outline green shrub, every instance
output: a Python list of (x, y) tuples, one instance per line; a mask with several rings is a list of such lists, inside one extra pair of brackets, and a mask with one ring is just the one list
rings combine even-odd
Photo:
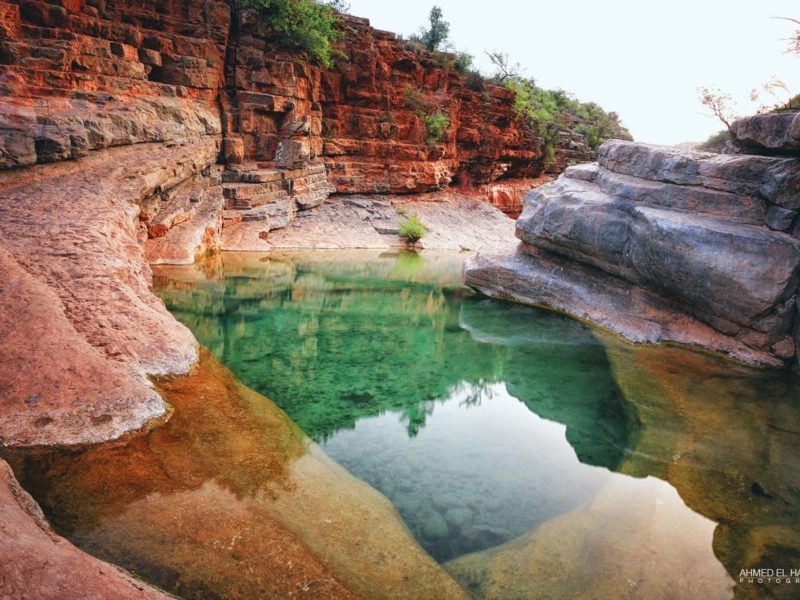
[(400, 225), (398, 231), (398, 236), (406, 238), (410, 242), (416, 242), (424, 236), (426, 231), (418, 215), (416, 213), (406, 218)]
[(334, 9), (327, 5), (318, 3), (313, 0), (243, 0), (244, 6), (255, 9), (260, 13), (262, 28), (265, 34), (275, 39), (286, 49), (303, 51), (308, 54), (311, 61), (321, 66), (328, 68), (333, 65), (334, 57), (342, 54), (334, 49), (334, 44), (341, 39), (342, 33), (335, 27), (339, 20)]
[(440, 110), (436, 110), (434, 113), (424, 116), (423, 120), (427, 129), (426, 145), (433, 146), (440, 142), (445, 136), (446, 132), (449, 127), (450, 123), (449, 117)]
[(461, 73), (466, 75), (470, 73), (474, 61), (474, 57), (470, 54), (466, 52), (460, 51), (456, 55), (454, 63), (453, 63), (456, 70)]

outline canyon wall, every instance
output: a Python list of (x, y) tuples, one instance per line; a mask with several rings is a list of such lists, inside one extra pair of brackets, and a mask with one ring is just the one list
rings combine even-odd
[(739, 154), (719, 155), (619, 141), (606, 141), (595, 164), (570, 167), (559, 179), (528, 194), (515, 233), (521, 241), (515, 253), (478, 256), (465, 269), (467, 283), (489, 294), (554, 308), (600, 324), (636, 342), (678, 342), (708, 348), (748, 362), (775, 364), (797, 364), (798, 270), (800, 263), (800, 148), (800, 117), (795, 113), (753, 116), (733, 124)]
[[(247, 222), (257, 238), (290, 224), (298, 212), (319, 206), (331, 193), (413, 193), (437, 191), (455, 182), (515, 217), (521, 209), (519, 190), (525, 188), (525, 180), (545, 171), (543, 142), (514, 115), (512, 90), (484, 83), (472, 83), (453, 66), (452, 56), (420, 49), (389, 32), (374, 30), (366, 19), (341, 15), (341, 56), (330, 70), (318, 67), (263, 34), (261, 18), (253, 9), (236, 10), (227, 0), (151, 3), (138, 1), (74, 0), (17, 0), (0, 2), (0, 170), (81, 157), (92, 151), (114, 146), (215, 136), (221, 141), (220, 166), (163, 187), (141, 202), (139, 238), (149, 239), (148, 258), (155, 262), (189, 262), (209, 248), (219, 248), (222, 227)], [(564, 131), (550, 172), (561, 171), (570, 162), (591, 159), (592, 153), (579, 133)], [(443, 114), (449, 123), (440, 139), (430, 136), (424, 119), (431, 114)]]
[[(434, 65), (432, 55), (408, 52), (392, 34), (372, 30), (364, 20), (345, 18), (345, 44), (350, 60), (323, 71), (297, 56), (280, 51), (260, 35), (252, 11), (236, 12), (226, 0), (163, 0), (0, 0), (0, 338), (0, 448), (93, 444), (149, 428), (170, 416), (171, 411), (149, 377), (187, 373), (198, 360), (196, 340), (150, 292), (150, 262), (188, 263), (223, 244), (223, 227), (252, 223), (257, 238), (291, 223), (297, 213), (315, 208), (332, 192), (437, 191), (463, 172), (463, 184), (488, 184), (499, 177), (522, 177), (542, 171), (540, 141), (527, 137), (512, 118), (510, 93), (499, 88), (482, 95), (469, 91), (455, 71)], [(42, 598), (81, 596), (160, 597), (158, 592), (114, 568), (86, 556), (47, 529), (39, 511), (0, 461), (0, 514), (6, 533), (0, 570), (0, 595)], [(400, 544), (379, 536), (386, 548), (373, 556), (414, 556), (406, 580), (432, 579), (431, 597), (459, 596), (457, 586), (420, 551), (383, 499), (345, 501), (339, 508), (357, 519), (361, 509), (381, 508), (383, 521), (398, 532)], [(420, 116), (405, 106), (406, 86), (413, 86), (449, 115), (451, 124), (440, 144), (426, 144)], [(369, 559), (342, 577), (348, 589), (368, 588), (376, 566)], [(520, 186), (511, 180), (494, 195), (512, 210)], [(313, 539), (325, 539), (327, 526), (323, 525), (300, 545), (317, 557)], [(360, 491), (363, 485), (341, 473), (336, 489)]]

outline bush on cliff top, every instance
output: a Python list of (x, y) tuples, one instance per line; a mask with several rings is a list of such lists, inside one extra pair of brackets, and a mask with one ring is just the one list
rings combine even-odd
[(627, 129), (622, 126), (618, 115), (614, 112), (607, 112), (594, 102), (581, 102), (562, 90), (549, 90), (538, 87), (533, 79), (525, 78), (519, 75), (513, 75), (504, 78), (501, 83), (505, 87), (515, 91), (514, 110), (544, 142), (545, 166), (554, 160), (561, 131), (571, 130), (584, 136), (588, 145), (593, 151), (597, 151), (602, 143), (608, 139), (633, 139)]
[(330, 6), (311, 0), (244, 0), (243, 5), (257, 10), (261, 16), (263, 29), (266, 34), (274, 38), (286, 49), (303, 51), (308, 54), (310, 60), (323, 67), (330, 68), (337, 53), (333, 45), (341, 38), (341, 32), (334, 27), (338, 22), (337, 12)]

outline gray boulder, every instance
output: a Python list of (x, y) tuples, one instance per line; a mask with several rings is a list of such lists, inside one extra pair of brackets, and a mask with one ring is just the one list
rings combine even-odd
[(800, 123), (797, 111), (788, 113), (774, 113), (755, 115), (740, 119), (732, 124), (732, 131), (738, 144), (742, 147), (756, 153), (763, 152), (781, 154), (800, 154)]
[[(465, 266), (466, 283), (490, 295), (553, 308), (596, 322), (635, 341), (676, 341), (719, 351), (749, 362), (794, 361), (796, 344), (793, 338), (800, 261), (797, 210), (800, 205), (800, 158), (748, 155), (719, 155), (614, 140), (602, 145), (597, 164), (569, 168), (558, 180), (528, 193), (515, 235), (522, 241), (515, 254), (479, 255)], [(793, 121), (783, 118), (783, 127), (788, 131)]]

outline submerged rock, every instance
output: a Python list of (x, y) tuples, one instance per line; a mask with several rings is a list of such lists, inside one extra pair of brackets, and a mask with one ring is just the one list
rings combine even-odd
[[(202, 349), (197, 367), (190, 375), (159, 381), (158, 389), (176, 410), (170, 420), (150, 433), (121, 444), (104, 444), (79, 452), (10, 453), (9, 458), (22, 482), (42, 500), (55, 525), (69, 530), (71, 539), (100, 557), (123, 566), (183, 597), (268, 598), (390, 598), (467, 599), (467, 594), (418, 546), (386, 497), (347, 473), (306, 437), (275, 404), (238, 382), (207, 350)], [(447, 535), (447, 523), (432, 511), (428, 530), (435, 536)]]
[(59, 600), (65, 598), (107, 598), (145, 600), (166, 599), (170, 597), (118, 568), (92, 557), (71, 545), (51, 530), (37, 504), (17, 483), (7, 463), (0, 460), (0, 553), (0, 597), (24, 600)]

